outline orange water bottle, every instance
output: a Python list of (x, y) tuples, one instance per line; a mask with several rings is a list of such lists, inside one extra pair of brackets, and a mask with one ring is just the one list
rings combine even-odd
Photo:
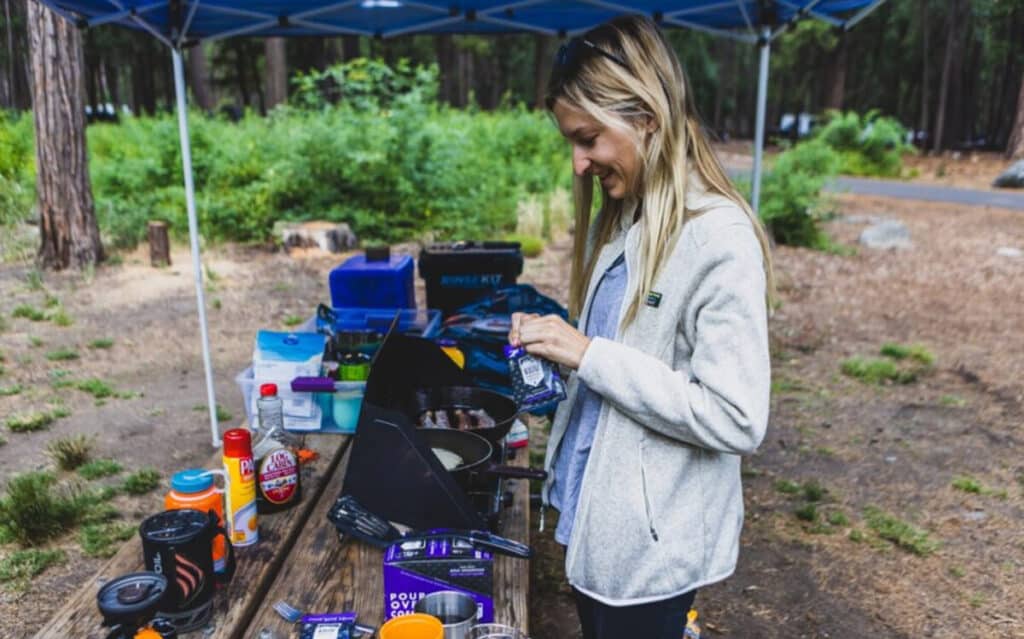
[[(224, 526), (223, 491), (214, 486), (213, 473), (202, 469), (187, 469), (174, 474), (171, 481), (171, 489), (165, 496), (165, 510), (186, 509), (193, 509), (204, 513), (213, 510), (217, 516), (219, 525)], [(219, 535), (213, 538), (212, 554), (215, 572), (221, 573), (225, 571), (226, 554), (225, 539)]]

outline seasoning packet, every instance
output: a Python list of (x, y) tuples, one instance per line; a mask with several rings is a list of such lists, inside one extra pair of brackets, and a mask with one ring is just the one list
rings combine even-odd
[(300, 619), (299, 634), (300, 639), (351, 639), (356, 619), (356, 614), (352, 612), (340, 613), (305, 615)]
[(556, 368), (550, 361), (528, 354), (524, 347), (506, 345), (503, 350), (508, 363), (513, 389), (514, 399), (519, 407), (526, 410), (536, 409), (562, 401), (566, 398), (565, 385)]

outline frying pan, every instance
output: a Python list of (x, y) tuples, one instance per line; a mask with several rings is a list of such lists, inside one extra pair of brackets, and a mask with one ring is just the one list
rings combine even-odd
[[(466, 429), (460, 432), (470, 432), (481, 436), (492, 444), (498, 444), (507, 435), (519, 412), (517, 405), (511, 398), (501, 394), (484, 388), (468, 386), (442, 386), (415, 390), (407, 402), (405, 411), (414, 423), (418, 424), (419, 418), (424, 412), (451, 409), (482, 409), (495, 421), (495, 427)], [(421, 429), (425, 431), (436, 429)]]
[(545, 480), (547, 475), (546, 471), (538, 469), (499, 465), (492, 462), (493, 447), (487, 439), (473, 432), (448, 429), (429, 429), (419, 429), (420, 434), (431, 449), (444, 449), (462, 458), (462, 463), (449, 471), (458, 484), (467, 490), (476, 482), (475, 478), (482, 475), (541, 480)]

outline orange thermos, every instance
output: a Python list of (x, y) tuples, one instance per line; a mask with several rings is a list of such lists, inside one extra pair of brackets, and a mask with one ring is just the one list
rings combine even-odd
[[(213, 477), (215, 473), (201, 469), (187, 469), (174, 474), (171, 481), (171, 489), (165, 496), (165, 510), (191, 509), (206, 513), (211, 510), (215, 512), (220, 526), (224, 526), (223, 490), (218, 489), (214, 486)], [(213, 538), (212, 552), (215, 572), (221, 573), (225, 570), (226, 554), (225, 541), (222, 535)]]

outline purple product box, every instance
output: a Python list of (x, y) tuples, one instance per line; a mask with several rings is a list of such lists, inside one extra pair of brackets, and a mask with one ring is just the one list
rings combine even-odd
[(493, 557), (490, 553), (478, 550), (464, 539), (444, 537), (402, 542), (390, 546), (384, 555), (383, 575), (385, 620), (414, 612), (415, 605), (421, 597), (434, 592), (446, 590), (460, 591), (473, 597), (477, 604), (477, 622), (482, 623), (494, 622), (493, 585)]

